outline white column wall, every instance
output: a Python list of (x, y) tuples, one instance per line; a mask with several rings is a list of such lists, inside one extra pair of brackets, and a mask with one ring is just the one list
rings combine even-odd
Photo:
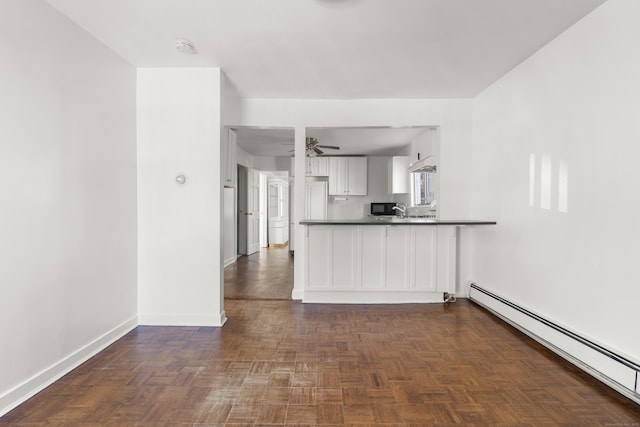
[(640, 288), (636, 274), (640, 251), (639, 198), (640, 118), (640, 2), (633, 0), (610, 0), (604, 4), (482, 93), (474, 102), (473, 175), (473, 217), (496, 218), (498, 227), (473, 229), (473, 278), (481, 285), (593, 340), (640, 361), (640, 344), (636, 324)]
[(0, 415), (49, 384), (136, 325), (136, 176), (135, 69), (43, 1), (0, 1), (0, 229), (0, 411)]
[[(221, 214), (222, 199), (220, 143), (224, 133), (221, 129), (221, 92), (224, 79), (219, 68), (140, 68), (138, 72), (138, 180), (139, 268), (138, 305), (140, 324), (221, 326), (225, 319), (222, 296), (222, 255)], [(184, 184), (178, 184), (175, 177), (181, 173), (187, 178)]]

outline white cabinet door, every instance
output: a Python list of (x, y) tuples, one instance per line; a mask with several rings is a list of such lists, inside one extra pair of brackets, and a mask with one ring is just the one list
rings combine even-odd
[(387, 235), (386, 244), (387, 246), (385, 264), (386, 264), (386, 289), (393, 290), (408, 290), (410, 287), (410, 264), (414, 254), (411, 249), (411, 227), (407, 226), (387, 226)]
[(413, 226), (411, 231), (412, 251), (413, 256), (412, 259), (411, 271), (412, 275), (411, 282), (413, 290), (424, 291), (436, 291), (436, 277), (437, 271), (436, 267), (437, 251), (437, 227), (425, 226)]
[(329, 195), (367, 195), (367, 157), (329, 157)]
[(348, 158), (344, 157), (329, 157), (329, 195), (348, 195)]
[(428, 129), (423, 132), (415, 137), (412, 141), (410, 147), (410, 153), (409, 163), (412, 164), (420, 160), (423, 160), (427, 158), (432, 156), (432, 150), (433, 140), (435, 136), (435, 130)]
[(357, 234), (357, 227), (335, 227), (312, 226), (308, 227), (307, 268), (308, 277), (307, 282), (309, 290), (355, 290), (357, 266), (357, 254), (356, 250)]
[(308, 241), (307, 254), (307, 287), (310, 289), (330, 289), (332, 285), (332, 244), (333, 229), (329, 227), (315, 226), (307, 227), (308, 232), (307, 243)]
[(348, 159), (348, 195), (367, 195), (367, 157), (353, 157)]
[(355, 289), (357, 268), (357, 249), (356, 245), (357, 239), (357, 227), (340, 227), (333, 230), (332, 254), (333, 276), (332, 284), (334, 289), (339, 290), (350, 290)]
[(457, 276), (456, 276), (457, 254), (457, 227), (453, 226), (439, 226), (437, 229), (437, 257), (438, 261), (437, 284), (437, 291), (444, 292), (455, 293)]
[(360, 288), (371, 290), (382, 290), (385, 286), (385, 280), (386, 226), (365, 226), (360, 228), (358, 233), (359, 239), (360, 266), (358, 283)]
[(394, 156), (389, 159), (388, 168), (388, 190), (390, 194), (407, 194), (409, 191), (409, 173), (407, 169), (409, 165), (408, 156)]
[(318, 177), (323, 176), (329, 176), (329, 158), (325, 157), (306, 157), (306, 176), (314, 176)]

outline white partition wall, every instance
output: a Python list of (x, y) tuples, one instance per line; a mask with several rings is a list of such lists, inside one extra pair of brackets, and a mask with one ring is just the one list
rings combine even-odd
[[(222, 197), (220, 147), (221, 133), (221, 70), (213, 68), (143, 68), (138, 70), (138, 183), (139, 251), (139, 284), (138, 303), (140, 324), (221, 326), (225, 320), (221, 291), (222, 265), (221, 206), (223, 201)], [(184, 183), (177, 182), (176, 178), (181, 175), (185, 177)]]

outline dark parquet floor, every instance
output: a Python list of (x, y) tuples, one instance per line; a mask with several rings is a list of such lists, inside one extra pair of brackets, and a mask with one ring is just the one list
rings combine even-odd
[(165, 426), (179, 425), (234, 426), (268, 425), (501, 426), (637, 426), (640, 421), (640, 407), (595, 380), (472, 303), (461, 299), (452, 304), (394, 305), (309, 305), (294, 301), (226, 300), (225, 307), (229, 320), (223, 328), (174, 327), (138, 327), (92, 359), (0, 419), (0, 425)]
[(225, 268), (224, 273), (225, 299), (235, 299), (290, 300), (293, 288), (293, 257), (289, 253), (288, 247), (270, 247), (262, 249), (253, 255), (239, 257), (237, 261)]

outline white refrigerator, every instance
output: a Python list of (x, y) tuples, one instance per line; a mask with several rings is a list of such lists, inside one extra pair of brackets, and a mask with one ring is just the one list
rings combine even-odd
[(327, 220), (328, 188), (328, 181), (307, 181), (305, 187), (306, 187), (305, 194), (305, 219), (310, 220)]
[[(328, 181), (316, 181), (308, 180), (305, 184), (305, 215), (304, 219), (317, 220), (323, 220), (327, 219), (328, 189)], [(294, 185), (292, 179), (289, 186), (290, 192), (290, 208), (291, 212), (289, 217), (290, 223), (289, 248), (290, 252), (295, 251), (295, 245), (294, 240), (296, 223), (293, 211), (295, 205), (294, 200)]]

